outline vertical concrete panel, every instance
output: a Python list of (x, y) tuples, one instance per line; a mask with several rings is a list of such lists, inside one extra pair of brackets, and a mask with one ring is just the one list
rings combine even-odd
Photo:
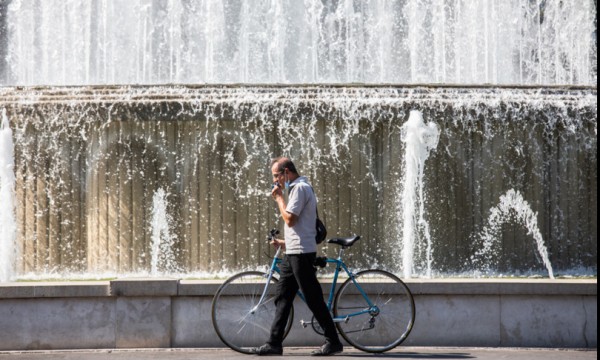
[[(128, 119), (120, 123), (121, 130), (120, 141), (120, 150), (121, 154), (118, 158), (118, 169), (114, 175), (118, 180), (119, 205), (118, 212), (119, 219), (118, 226), (118, 249), (121, 269), (128, 271), (135, 269), (134, 259), (136, 254), (133, 251), (133, 242), (132, 219), (134, 175), (132, 170), (132, 161), (133, 151), (131, 141), (135, 136), (132, 132), (132, 120)], [(118, 224), (112, 224), (116, 227)]]
[[(369, 173), (369, 181), (363, 181), (360, 188), (361, 198), (361, 222), (363, 223), (364, 229), (360, 235), (364, 238), (360, 240), (361, 244), (361, 253), (368, 254), (370, 250), (369, 244), (374, 243), (377, 238), (383, 235), (381, 227), (381, 214), (378, 210), (380, 205), (380, 200), (382, 197), (382, 178), (379, 172), (379, 160), (382, 156), (379, 152), (378, 145), (383, 132), (382, 129), (383, 125), (380, 123), (373, 126), (373, 131), (367, 132), (369, 143), (369, 151), (371, 151), (367, 158), (367, 162), (363, 163), (364, 169), (364, 174)], [(390, 241), (395, 241), (399, 244), (399, 239), (393, 235), (389, 234)], [(370, 263), (369, 259), (364, 259), (364, 263)]]
[(416, 314), (414, 327), (410, 335), (404, 344), (418, 346), (500, 346), (500, 325), (499, 321), (501, 316), (498, 296), (479, 296), (475, 297), (466, 295), (422, 295), (415, 297)]
[(583, 309), (585, 314), (584, 329), (584, 336), (586, 347), (590, 347), (597, 348), (597, 296), (582, 296)]
[[(379, 159), (375, 163), (373, 170), (379, 182), (378, 194), (374, 201), (369, 199), (371, 206), (369, 210), (373, 212), (372, 220), (377, 226), (377, 231), (374, 237), (368, 239), (369, 245), (368, 250), (372, 261), (395, 271), (400, 271), (406, 265), (402, 263), (401, 250), (403, 246), (402, 215), (397, 211), (401, 210), (400, 203), (402, 188), (402, 172), (405, 166), (404, 161), (405, 144), (401, 141), (400, 130), (401, 125), (408, 119), (408, 114), (404, 117), (400, 117), (393, 121), (382, 123), (381, 128), (376, 130), (378, 136), (375, 140), (375, 145)], [(415, 245), (414, 249), (415, 259), (420, 255), (418, 249)], [(418, 261), (413, 262), (416, 266)]]
[[(95, 271), (103, 271), (112, 270), (117, 268), (114, 263), (114, 259), (109, 258), (108, 240), (108, 229), (109, 225), (108, 212), (109, 207), (108, 182), (107, 174), (109, 169), (108, 155), (105, 148), (99, 145), (98, 161), (97, 159), (96, 170), (94, 176), (98, 178), (97, 185), (98, 200), (96, 204), (98, 211), (98, 223), (97, 232), (92, 235), (97, 239), (93, 247), (97, 248), (97, 258), (94, 259), (94, 267), (88, 270)], [(100, 144), (108, 144), (107, 128), (101, 127), (99, 137)]]
[(210, 138), (208, 128), (208, 123), (204, 121), (198, 121), (198, 132), (196, 136), (198, 163), (196, 168), (196, 172), (198, 192), (198, 234), (199, 250), (197, 259), (198, 265), (198, 269), (209, 270), (211, 262), (211, 226), (212, 220), (210, 208), (210, 198), (211, 162), (215, 161), (212, 149), (212, 144), (208, 143)]
[(35, 266), (38, 271), (47, 269), (48, 251), (49, 226), (48, 189), (47, 185), (48, 167), (46, 158), (47, 154), (44, 148), (48, 147), (42, 134), (37, 133), (37, 147), (38, 153), (46, 155), (40, 160), (38, 157), (35, 161), (35, 168), (31, 170), (36, 172), (36, 177), (34, 201), (36, 209), (33, 219), (35, 219)]
[(560, 296), (501, 296), (501, 316), (500, 320), (501, 332), (501, 339), (500, 346), (509, 346), (526, 347), (530, 346), (553, 347), (584, 347), (589, 346), (585, 326), (587, 319), (586, 308), (580, 298), (570, 299)]
[(127, 156), (121, 144), (122, 134), (122, 121), (113, 121), (107, 128), (108, 135), (106, 145), (106, 155), (107, 159), (106, 176), (107, 209), (105, 215), (106, 221), (108, 264), (108, 269), (114, 271), (123, 272), (129, 270), (123, 262), (121, 249), (125, 245), (120, 243), (120, 224), (122, 219), (121, 215), (121, 206), (128, 206), (122, 202), (120, 181), (119, 179), (121, 163), (122, 159)]
[(198, 229), (197, 218), (198, 212), (197, 189), (197, 179), (195, 169), (198, 159), (195, 147), (195, 134), (193, 121), (184, 121), (179, 127), (180, 131), (178, 139), (178, 153), (188, 155), (183, 158), (183, 163), (181, 166), (181, 183), (182, 191), (180, 211), (182, 220), (182, 237), (184, 253), (182, 255), (185, 260), (184, 267), (193, 270), (197, 270), (198, 244)]
[(85, 171), (86, 155), (84, 151), (84, 144), (81, 137), (72, 137), (70, 140), (70, 154), (69, 159), (71, 176), (72, 180), (71, 195), (68, 201), (72, 209), (71, 216), (72, 248), (70, 251), (70, 259), (71, 267), (76, 271), (82, 271), (86, 270), (86, 241), (85, 224), (86, 226), (85, 215), (86, 192), (85, 189)]
[(233, 185), (234, 190), (233, 194), (233, 198), (235, 210), (235, 226), (233, 230), (233, 237), (235, 245), (235, 259), (236, 263), (233, 268), (246, 268), (252, 266), (250, 259), (250, 243), (257, 240), (249, 238), (250, 229), (249, 216), (250, 212), (249, 199), (252, 193), (250, 186), (249, 168), (246, 163), (247, 158), (252, 155), (246, 153), (247, 150), (239, 140), (241, 138), (247, 141), (247, 135), (243, 134), (245, 130), (240, 129), (240, 125), (234, 122), (235, 131), (233, 136), (238, 138), (235, 145), (232, 150), (234, 159), (236, 166), (235, 171), (239, 177)]
[(144, 348), (149, 347), (162, 348), (171, 346), (171, 299), (168, 297), (154, 297), (150, 298), (138, 297), (117, 297), (116, 302), (116, 348)]
[(158, 182), (158, 165), (156, 155), (151, 151), (153, 144), (157, 143), (157, 131), (158, 125), (156, 121), (144, 121), (145, 145), (141, 148), (145, 150), (141, 158), (141, 166), (143, 177), (140, 178), (140, 183), (144, 190), (141, 196), (140, 203), (145, 212), (143, 214), (144, 218), (139, 221), (143, 223), (143, 236), (142, 247), (143, 269), (150, 269), (152, 256), (152, 224), (153, 196), (160, 185)]
[(87, 270), (95, 269), (96, 264), (99, 254), (99, 247), (94, 245), (98, 233), (99, 219), (98, 213), (99, 209), (99, 201), (98, 184), (99, 180), (97, 174), (96, 161), (97, 163), (99, 157), (98, 152), (98, 142), (99, 134), (93, 128), (90, 135), (90, 142), (88, 145), (89, 159), (90, 165), (86, 175), (86, 190), (87, 194), (86, 199), (86, 203), (87, 237), (86, 235), (87, 241), (86, 251), (87, 257)]
[(81, 298), (51, 299), (6, 299), (0, 300), (0, 350), (38, 350), (61, 349), (110, 348), (115, 348), (115, 327), (116, 317), (114, 299), (107, 298), (101, 299), (95, 298), (85, 299)]
[[(32, 200), (30, 195), (31, 191), (31, 180), (29, 179), (32, 174), (28, 167), (31, 166), (24, 156), (28, 145), (22, 143), (22, 147), (15, 147), (14, 151), (15, 155), (16, 198), (17, 240), (20, 245), (19, 249), (20, 259), (17, 264), (17, 272), (25, 272), (34, 271), (33, 256), (34, 252), (32, 234), (31, 214)], [(21, 131), (26, 132), (26, 127)]]
[(180, 297), (173, 299), (172, 305), (173, 307), (173, 325), (171, 343), (171, 347), (206, 347), (225, 346), (218, 338), (218, 336), (214, 333), (211, 316), (211, 307), (212, 297), (208, 296), (204, 297)]
[[(131, 205), (132, 247), (132, 271), (138, 271), (148, 269), (149, 261), (149, 256), (146, 245), (147, 221), (147, 214), (149, 210), (145, 205), (146, 190), (143, 179), (150, 174), (145, 174), (144, 160), (145, 146), (139, 143), (132, 144), (131, 165)], [(140, 121), (135, 121), (132, 131), (144, 141), (145, 137), (144, 123)]]
[(221, 123), (216, 121), (211, 121), (208, 128), (210, 134), (215, 134), (213, 143), (209, 144), (214, 151), (208, 163), (210, 164), (208, 168), (210, 178), (208, 190), (210, 215), (209, 230), (210, 228), (210, 260), (209, 271), (219, 271), (223, 269), (223, 225), (225, 220), (223, 216), (223, 183), (226, 179), (222, 178), (223, 172), (223, 164), (225, 160), (223, 156), (225, 150)]
[(273, 133), (275, 129), (262, 119), (253, 119), (248, 129), (247, 137), (251, 145), (246, 148), (246, 160), (248, 163), (248, 185), (249, 195), (247, 200), (248, 206), (248, 231), (249, 245), (248, 252), (249, 256), (248, 260), (250, 264), (255, 264), (262, 263), (260, 259), (264, 257), (263, 250), (270, 246), (266, 241), (267, 231), (276, 226), (270, 193), (272, 181), (270, 162), (271, 158), (275, 155), (272, 151), (272, 147), (275, 142)]
[[(352, 187), (356, 178), (352, 172), (350, 151), (352, 144), (351, 136), (346, 141), (346, 143), (340, 144), (338, 151), (339, 151), (339, 159), (342, 165), (336, 175), (338, 188), (337, 205), (338, 231), (336, 236), (351, 236), (351, 220), (352, 198), (353, 196)], [(345, 131), (349, 131), (347, 128)]]
[[(63, 250), (67, 249), (70, 242), (71, 234), (66, 228), (64, 235), (62, 230), (64, 225), (70, 223), (70, 206), (66, 194), (70, 191), (68, 173), (68, 161), (69, 151), (65, 143), (67, 140), (67, 134), (61, 133), (54, 139), (60, 146), (49, 161), (50, 163), (50, 175), (48, 183), (50, 204), (49, 202), (49, 252), (48, 259), (50, 268), (55, 264), (69, 264)], [(64, 122), (64, 116), (60, 119)]]
[[(231, 270), (237, 268), (237, 247), (244, 241), (244, 237), (237, 237), (237, 223), (238, 219), (237, 208), (238, 199), (236, 199), (236, 193), (237, 184), (243, 184), (245, 180), (239, 170), (236, 159), (235, 152), (239, 139), (236, 137), (234, 124), (234, 120), (230, 119), (223, 119), (221, 131), (223, 144), (221, 148), (222, 152), (221, 156), (223, 162), (221, 166), (221, 171), (216, 175), (216, 180), (220, 185), (222, 213), (221, 234), (222, 241), (221, 254), (224, 269)], [(217, 186), (212, 188), (216, 190)]]
[[(353, 246), (353, 252), (359, 253), (363, 253), (364, 242), (369, 239), (366, 233), (368, 223), (365, 223), (363, 219), (364, 212), (363, 205), (363, 199), (362, 188), (364, 183), (368, 181), (365, 172), (365, 168), (363, 164), (363, 157), (361, 153), (361, 139), (352, 139), (350, 146), (350, 162), (349, 170), (352, 177), (352, 182), (349, 186), (351, 194), (348, 206), (349, 226), (345, 234), (339, 234), (343, 236), (350, 236), (354, 234), (361, 235), (361, 240)], [(364, 265), (355, 263), (354, 266)]]

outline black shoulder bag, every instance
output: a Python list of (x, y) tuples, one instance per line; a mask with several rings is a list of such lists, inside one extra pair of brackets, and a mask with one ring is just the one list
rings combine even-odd
[[(324, 224), (320, 219), (318, 213), (318, 208), (317, 206), (316, 213), (317, 216), (316, 221), (316, 238), (315, 238), (317, 245), (322, 243), (326, 238), (327, 234), (327, 230)], [(314, 192), (314, 190), (311, 185), (311, 189), (315, 195), (315, 200), (316, 202), (316, 195)]]

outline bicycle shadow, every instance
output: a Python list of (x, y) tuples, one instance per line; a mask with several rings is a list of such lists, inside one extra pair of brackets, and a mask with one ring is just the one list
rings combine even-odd
[(408, 359), (466, 359), (477, 358), (469, 353), (456, 353), (452, 352), (444, 353), (431, 353), (409, 352), (402, 352), (400, 353), (394, 353), (372, 354), (365, 353), (363, 354), (359, 353), (353, 354), (343, 354), (344, 357), (363, 358), (385, 358), (392, 359), (396, 358), (401, 359), (405, 358)]

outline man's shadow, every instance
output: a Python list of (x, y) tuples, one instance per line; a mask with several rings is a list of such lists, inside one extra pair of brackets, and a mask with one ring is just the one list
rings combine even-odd
[[(425, 352), (393, 351), (392, 352), (382, 353), (342, 353), (336, 356), (338, 357), (345, 358), (359, 358), (372, 359), (376, 358), (387, 359), (470, 359), (477, 358), (469, 353), (459, 352), (435, 352), (429, 353)], [(307, 354), (289, 354), (285, 356), (304, 356)]]

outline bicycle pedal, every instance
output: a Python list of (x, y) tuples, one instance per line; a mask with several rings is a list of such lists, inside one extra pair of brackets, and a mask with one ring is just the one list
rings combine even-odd
[(310, 325), (312, 325), (312, 321), (309, 322), (309, 321), (300, 320), (300, 323), (303, 328), (307, 328)]

